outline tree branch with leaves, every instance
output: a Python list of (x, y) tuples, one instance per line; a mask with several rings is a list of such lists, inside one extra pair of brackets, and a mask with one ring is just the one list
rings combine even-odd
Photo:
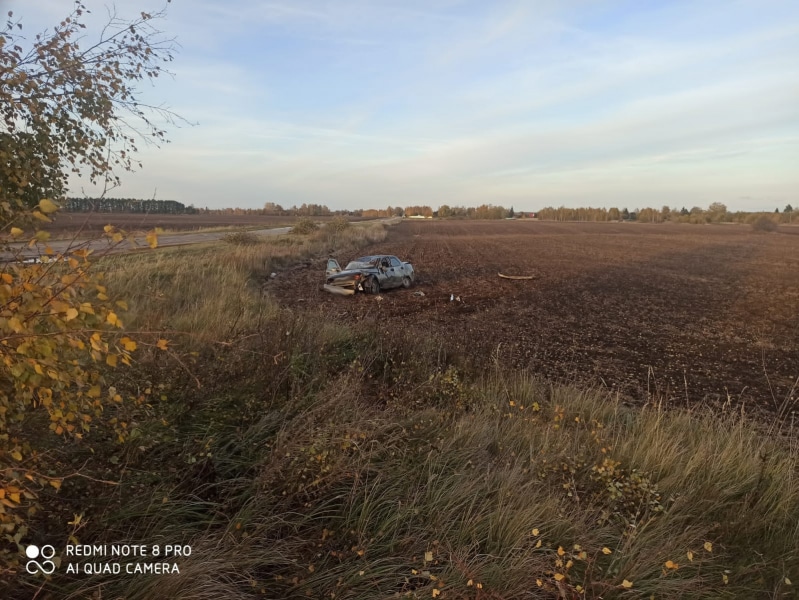
[[(138, 85), (167, 73), (164, 66), (173, 60), (176, 44), (153, 25), (164, 13), (142, 13), (130, 21), (111, 13), (97, 40), (90, 41), (84, 21), (89, 10), (78, 0), (70, 14), (51, 30), (25, 39), (21, 23), (10, 14), (0, 37), (0, 240), (4, 262), (0, 263), (0, 533), (5, 539), (0, 554), (0, 572), (13, 571), (30, 520), (41, 507), (37, 498), (42, 487), (59, 489), (63, 479), (44, 463), (46, 454), (39, 446), (43, 434), (51, 432), (69, 443), (84, 443), (84, 436), (99, 422), (123, 442), (131, 431), (125, 416), (125, 404), (141, 405), (147, 402), (147, 393), (124, 395), (110, 383), (114, 369), (130, 364), (140, 342), (124, 329), (121, 315), (128, 308), (124, 301), (112, 297), (95, 265), (97, 256), (83, 243), (76, 242), (60, 253), (48, 246), (49, 234), (35, 226), (52, 219), (74, 173), (106, 188), (119, 185), (121, 174), (142, 166), (136, 161), (137, 143), (164, 143), (166, 133), (159, 123), (174, 124), (180, 118), (167, 108), (139, 102)], [(113, 246), (131, 236), (109, 225), (103, 234)], [(158, 245), (154, 231), (145, 236), (150, 247)], [(161, 339), (151, 345), (165, 351), (168, 342)], [(23, 252), (38, 248), (36, 259)]]

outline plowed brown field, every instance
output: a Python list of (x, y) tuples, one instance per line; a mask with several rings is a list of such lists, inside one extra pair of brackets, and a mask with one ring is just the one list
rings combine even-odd
[[(797, 394), (795, 387), (799, 369), (799, 231), (785, 227), (780, 233), (756, 234), (747, 226), (562, 223), (521, 221), (481, 222), (451, 221), (405, 222), (392, 229), (386, 240), (364, 250), (362, 254), (389, 253), (412, 262), (419, 276), (415, 288), (386, 291), (380, 298), (363, 294), (350, 297), (333, 296), (322, 291), (323, 261), (317, 261), (312, 269), (284, 272), (266, 287), (284, 304), (320, 313), (319, 318), (356, 322), (372, 320), (439, 338), (444, 349), (462, 355), (473, 368), (484, 369), (494, 360), (556, 380), (570, 380), (604, 385), (640, 401), (656, 397), (683, 404), (710, 401), (774, 408)], [(498, 273), (538, 276), (535, 280), (515, 281), (498, 278)], [(452, 293), (463, 301), (449, 301)]]

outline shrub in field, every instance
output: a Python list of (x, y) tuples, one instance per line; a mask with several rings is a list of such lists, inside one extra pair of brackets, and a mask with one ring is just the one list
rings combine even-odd
[(342, 232), (351, 227), (351, 224), (344, 217), (336, 217), (325, 225), (325, 230), (334, 234)]
[(231, 245), (246, 246), (254, 245), (260, 243), (261, 239), (254, 233), (241, 231), (239, 232), (235, 232), (229, 233), (222, 237), (223, 241)]
[(774, 220), (769, 217), (765, 215), (761, 215), (751, 224), (752, 230), (758, 232), (772, 232), (776, 231), (778, 227)]
[(318, 226), (314, 220), (307, 217), (303, 217), (297, 221), (291, 230), (291, 233), (295, 234), (304, 235), (309, 234), (317, 230)]

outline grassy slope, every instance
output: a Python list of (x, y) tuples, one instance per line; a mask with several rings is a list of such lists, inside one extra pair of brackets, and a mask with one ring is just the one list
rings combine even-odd
[[(356, 245), (364, 234), (347, 230), (333, 239), (323, 232), (301, 240), (165, 252), (128, 258), (109, 274), (109, 285), (131, 304), (130, 322), (146, 330), (170, 329), (188, 332), (171, 339), (196, 354), (181, 355), (182, 366), (143, 358), (127, 384), (156, 385), (167, 397), (131, 419), (141, 432), (128, 447), (106, 446), (110, 464), (92, 463), (96, 476), (121, 475), (122, 484), (110, 490), (76, 535), (82, 542), (186, 543), (193, 555), (179, 560), (181, 574), (161, 577), (58, 577), (48, 587), (53, 597), (198, 598), (377, 598), (402, 596), (424, 598), (650, 598), (792, 598), (791, 578), (799, 581), (799, 483), (796, 478), (798, 450), (791, 442), (766, 435), (735, 414), (711, 414), (630, 407), (603, 391), (556, 387), (490, 364), (483, 373), (465, 373), (441, 340), (386, 339), (367, 328), (356, 333), (298, 310), (279, 308), (259, 294), (258, 278), (295, 259), (324, 253), (331, 243)], [(61, 493), (76, 495), (66, 481)]]

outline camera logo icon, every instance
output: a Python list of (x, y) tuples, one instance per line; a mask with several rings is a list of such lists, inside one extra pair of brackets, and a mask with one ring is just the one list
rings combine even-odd
[[(55, 563), (51, 560), (56, 554), (55, 548), (51, 545), (44, 545), (41, 549), (35, 545), (29, 545), (26, 549), (25, 553), (29, 560), (26, 564), (26, 571), (30, 574), (42, 573), (46, 575), (50, 575), (55, 571), (56, 567)], [(39, 558), (45, 559), (40, 563), (37, 559)]]

